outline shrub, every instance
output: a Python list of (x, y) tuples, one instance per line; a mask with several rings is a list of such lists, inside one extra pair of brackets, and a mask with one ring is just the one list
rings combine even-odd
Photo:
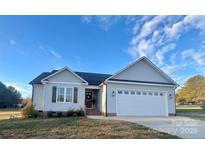
[(56, 114), (57, 117), (62, 117), (63, 113), (62, 115), (62, 112), (57, 112), (57, 116)]
[(85, 116), (85, 112), (82, 108), (80, 109), (75, 111), (75, 112), (77, 115), (78, 116)]
[(81, 108), (82, 109), (75, 110), (71, 109), (73, 110), (69, 110), (66, 112), (66, 116), (85, 116), (85, 113), (83, 109)]
[(73, 116), (74, 112), (74, 110), (69, 110), (66, 112), (66, 116)]
[(53, 117), (53, 112), (52, 111), (48, 111), (47, 114), (47, 116), (50, 117), (48, 118)]
[(37, 118), (38, 117), (38, 113), (34, 108), (34, 106), (33, 106), (31, 101), (29, 101), (29, 103), (28, 101), (26, 105), (21, 111), (23, 119), (24, 118)]

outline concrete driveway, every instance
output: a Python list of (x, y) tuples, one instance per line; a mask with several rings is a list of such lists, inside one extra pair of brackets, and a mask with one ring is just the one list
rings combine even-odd
[(90, 118), (95, 119), (114, 120), (121, 120), (130, 122), (142, 125), (158, 131), (167, 133), (178, 136), (181, 138), (192, 139), (197, 139), (201, 138), (205, 139), (205, 121), (191, 119), (191, 118), (179, 116), (173, 117), (144, 117), (124, 116), (109, 117), (99, 116), (87, 116)]

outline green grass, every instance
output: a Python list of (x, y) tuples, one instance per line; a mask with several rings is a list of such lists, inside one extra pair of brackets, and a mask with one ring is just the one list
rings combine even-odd
[(190, 106), (186, 105), (188, 106), (176, 106), (177, 111), (178, 109), (181, 110), (186, 110), (199, 109), (200, 110), (205, 108), (201, 106)]
[(0, 120), (0, 138), (10, 138), (14, 139), (19, 138), (43, 138), (47, 139), (50, 138), (54, 139), (64, 138), (68, 139), (72, 138), (85, 139), (89, 138), (90, 139), (97, 138), (101, 139), (102, 138), (133, 138), (137, 139), (156, 138), (178, 138), (178, 137), (164, 133), (159, 132), (142, 126), (127, 122), (121, 121), (99, 120), (89, 119), (85, 117), (69, 117), (65, 118), (58, 118), (42, 119), (10, 120)]
[(21, 117), (21, 113), (20, 109), (15, 109), (11, 108), (7, 109), (9, 108), (5, 109), (0, 109), (0, 120), (9, 119), (10, 119), (11, 115), (16, 116), (14, 117), (20, 118)]
[(201, 108), (194, 108), (189, 107), (185, 108), (177, 108), (176, 112), (177, 114), (177, 116), (183, 116), (190, 117), (194, 119), (205, 120), (205, 109)]

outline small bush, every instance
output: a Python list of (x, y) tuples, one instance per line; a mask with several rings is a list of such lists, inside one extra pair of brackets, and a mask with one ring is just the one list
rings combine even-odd
[(79, 115), (75, 112), (73, 112), (72, 116), (75, 117)]
[(23, 119), (24, 118), (37, 118), (38, 117), (38, 113), (34, 108), (34, 106), (33, 106), (31, 101), (29, 101), (29, 103), (28, 101), (26, 105), (21, 111)]
[(66, 116), (73, 116), (74, 112), (74, 110), (69, 110), (66, 112)]
[(51, 111), (49, 111), (48, 110), (47, 115), (49, 118), (53, 117), (53, 112)]
[(80, 109), (75, 111), (75, 112), (77, 115), (78, 116), (85, 116), (85, 112), (82, 108)]
[(79, 109), (77, 110), (69, 110), (66, 112), (66, 116), (85, 116), (85, 113), (83, 109)]
[(63, 113), (62, 115), (62, 112), (57, 112), (57, 116), (56, 114), (57, 117), (62, 117)]

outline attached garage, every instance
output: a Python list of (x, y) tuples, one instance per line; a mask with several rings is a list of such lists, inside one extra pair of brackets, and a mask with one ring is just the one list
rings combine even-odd
[(128, 116), (167, 116), (176, 114), (175, 99), (175, 90), (177, 86), (177, 83), (155, 65), (146, 57), (141, 57), (141, 58), (119, 71), (110, 77), (105, 81), (107, 93), (106, 98), (107, 102), (106, 103), (106, 111), (107, 115)]
[(119, 116), (168, 116), (167, 93), (166, 92), (158, 91), (147, 91), (123, 89), (118, 89), (116, 92), (116, 114)]

